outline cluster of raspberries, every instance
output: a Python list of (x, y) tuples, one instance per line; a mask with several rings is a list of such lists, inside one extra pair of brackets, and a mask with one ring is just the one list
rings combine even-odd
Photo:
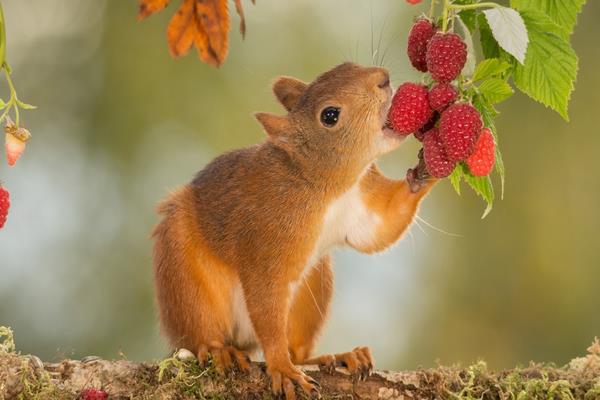
[(436, 26), (426, 19), (420, 19), (413, 26), (409, 34), (407, 53), (412, 65), (421, 72), (429, 72), (434, 82), (429, 86), (415, 83), (404, 83), (396, 90), (388, 116), (389, 125), (399, 134), (406, 135), (413, 133), (417, 139), (423, 142), (425, 164), (430, 175), (437, 178), (448, 177), (459, 162), (465, 162), (474, 176), (487, 176), (492, 170), (495, 159), (495, 145), (493, 136), (489, 128), (484, 128), (479, 112), (470, 103), (458, 101), (459, 91), (451, 82), (456, 79), (464, 67), (467, 56), (466, 44), (457, 34), (437, 31)]

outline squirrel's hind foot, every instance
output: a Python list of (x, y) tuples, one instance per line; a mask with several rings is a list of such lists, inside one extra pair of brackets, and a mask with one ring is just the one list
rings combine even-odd
[(223, 374), (223, 375), (238, 370), (244, 373), (248, 373), (250, 370), (250, 365), (251, 361), (249, 353), (246, 351), (240, 350), (232, 346), (213, 346), (201, 346), (198, 352), (197, 357), (201, 365), (204, 365), (208, 362), (209, 354), (213, 364), (218, 373)]
[(354, 378), (360, 380), (365, 380), (371, 375), (374, 365), (374, 361), (370, 349), (367, 347), (357, 347), (349, 352), (337, 354), (330, 354), (317, 357), (304, 361), (303, 364), (319, 365), (320, 369), (332, 374), (337, 366), (345, 367)]
[(289, 400), (296, 400), (297, 398), (295, 390), (298, 385), (306, 395), (311, 399), (320, 399), (321, 397), (319, 383), (309, 376), (300, 370), (294, 367), (290, 370), (278, 370), (278, 369), (268, 367), (268, 373), (271, 378), (273, 394), (278, 398)]

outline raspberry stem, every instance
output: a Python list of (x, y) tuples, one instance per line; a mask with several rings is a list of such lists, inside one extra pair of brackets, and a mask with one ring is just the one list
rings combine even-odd
[(431, 4), (429, 12), (429, 19), (432, 20), (433, 20), (433, 18), (435, 10), (435, 5), (436, 7), (437, 0), (431, 0)]
[(442, 22), (442, 32), (446, 32), (448, 23), (448, 15), (449, 9), (452, 4), (451, 4), (450, 0), (443, 0)]
[(4, 65), (5, 60), (6, 46), (6, 37), (5, 24), (3, 10), (1, 3), (0, 4), (0, 65)]
[[(451, 0), (443, 0), (442, 23), (442, 32), (446, 32), (448, 27), (449, 15), (449, 11), (457, 11), (470, 10), (484, 8), (491, 8), (502, 7), (498, 4), (493, 2), (485, 2), (470, 4), (466, 4), (462, 5), (458, 4), (453, 4)], [(434, 6), (436, 0), (432, 0), (432, 3), (430, 11), (430, 17), (433, 12)], [(453, 13), (451, 17), (453, 24), (454, 17)]]
[(15, 111), (15, 122), (16, 126), (19, 126), (19, 117), (20, 119), (19, 110), (19, 100), (13, 83), (10, 74), (11, 69), (9, 65), (5, 61), (1, 67), (4, 71), (7, 82), (9, 87), (10, 93), (10, 97), (8, 102), (6, 103), (4, 112), (0, 116), (0, 124), (5, 118), (12, 107)]
[(450, 3), (449, 8), (453, 10), (469, 10), (481, 8), (493, 8), (500, 7), (500, 5), (496, 3), (492, 2), (483, 2), (481, 3), (469, 4), (461, 5), (455, 4), (451, 4)]

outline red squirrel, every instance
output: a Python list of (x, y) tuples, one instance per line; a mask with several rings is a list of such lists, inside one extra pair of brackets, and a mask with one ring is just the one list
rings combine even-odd
[(200, 362), (206, 362), (209, 354), (218, 371), (224, 372), (235, 367), (246, 371), (249, 367), (249, 355), (261, 347), (274, 393), (293, 400), (296, 385), (309, 395), (319, 396), (319, 385), (296, 365), (316, 364), (331, 369), (336, 365), (343, 365), (353, 374), (364, 378), (373, 369), (373, 359), (368, 347), (358, 347), (346, 353), (315, 357), (311, 354), (329, 311), (333, 289), (332, 261), (329, 253), (334, 246), (349, 246), (366, 254), (382, 251), (400, 238), (412, 221), (420, 202), (436, 181), (426, 174), (422, 158), (417, 168), (409, 170), (405, 181), (386, 178), (374, 163), (378, 157), (397, 148), (404, 139), (385, 126), (392, 93), (388, 72), (383, 68), (344, 63), (320, 75), (310, 85), (292, 77), (280, 77), (273, 84), (273, 92), (288, 114), (281, 116), (262, 112), (255, 115), (268, 135), (263, 143), (221, 155), (199, 172), (191, 182), (172, 193), (158, 206), (162, 219), (154, 231), (154, 280), (161, 325), (173, 348), (186, 348), (195, 353)]

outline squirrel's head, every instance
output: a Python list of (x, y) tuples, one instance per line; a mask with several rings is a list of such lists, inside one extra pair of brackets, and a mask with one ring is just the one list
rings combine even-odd
[(310, 162), (319, 163), (320, 168), (347, 168), (351, 170), (361, 170), (381, 155), (398, 147), (403, 138), (384, 127), (391, 99), (392, 91), (387, 70), (377, 67), (365, 67), (351, 63), (344, 63), (320, 75), (312, 82), (308, 84), (291, 77), (280, 77), (273, 83), (273, 90), (278, 100), (289, 113), (283, 117), (267, 113), (257, 113), (256, 118), (260, 121), (272, 142), (290, 153)]

